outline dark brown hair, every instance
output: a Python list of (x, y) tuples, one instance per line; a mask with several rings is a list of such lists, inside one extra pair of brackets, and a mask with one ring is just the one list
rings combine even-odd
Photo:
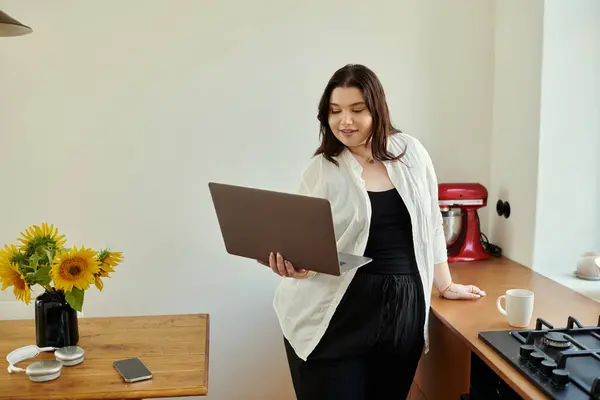
[(320, 123), (320, 137), (321, 143), (314, 155), (322, 154), (328, 160), (337, 165), (334, 157), (340, 154), (345, 147), (334, 135), (329, 125), (330, 101), (331, 94), (336, 87), (353, 87), (360, 90), (365, 100), (366, 105), (372, 117), (372, 130), (368, 138), (371, 142), (372, 158), (379, 161), (394, 160), (399, 160), (405, 153), (395, 156), (387, 151), (387, 139), (390, 135), (402, 132), (392, 126), (384, 91), (380, 81), (374, 72), (363, 65), (357, 64), (348, 64), (336, 71), (330, 79), (321, 97), (318, 108), (318, 119)]

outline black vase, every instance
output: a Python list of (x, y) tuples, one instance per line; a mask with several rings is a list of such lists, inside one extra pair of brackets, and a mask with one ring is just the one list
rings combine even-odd
[(38, 347), (55, 347), (59, 348), (67, 346), (76, 345), (79, 340), (78, 320), (77, 311), (70, 306), (65, 298), (64, 292), (60, 291), (54, 291), (52, 292), (45, 292), (36, 298), (35, 306), (36, 341)]

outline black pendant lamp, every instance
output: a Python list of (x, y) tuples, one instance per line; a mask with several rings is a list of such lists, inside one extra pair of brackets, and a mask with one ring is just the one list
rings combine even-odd
[(32, 29), (16, 20), (0, 10), (0, 37), (7, 37), (20, 36), (28, 34), (32, 32)]

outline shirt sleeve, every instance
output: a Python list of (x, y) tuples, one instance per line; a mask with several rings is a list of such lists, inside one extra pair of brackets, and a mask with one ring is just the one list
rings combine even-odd
[[(322, 177), (322, 167), (318, 161), (313, 160), (303, 172), (300, 181), (297, 185), (295, 193), (302, 195), (316, 197), (324, 197)], [(317, 272), (309, 270), (308, 274), (304, 277), (298, 279), (309, 279), (317, 275)]]
[(323, 166), (320, 159), (313, 159), (301, 174), (300, 180), (296, 187), (296, 193), (301, 195), (325, 198), (324, 190), (323, 173)]
[(425, 147), (416, 139), (414, 139), (419, 149), (419, 151), (425, 165), (426, 179), (430, 194), (431, 200), (431, 215), (433, 238), (434, 264), (444, 263), (448, 260), (446, 240), (443, 225), (443, 219), (440, 207), (438, 201), (438, 182), (434, 166), (431, 158)]

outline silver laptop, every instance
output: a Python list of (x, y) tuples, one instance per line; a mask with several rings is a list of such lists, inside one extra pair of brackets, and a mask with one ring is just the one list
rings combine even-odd
[(368, 264), (373, 259), (345, 253), (338, 253), (336, 243), (330, 202), (326, 199), (212, 182), (208, 183), (209, 188), (226, 250), (230, 254), (261, 261), (268, 263), (269, 254), (278, 252), (298, 269), (305, 269), (326, 274), (338, 276), (347, 271)]

